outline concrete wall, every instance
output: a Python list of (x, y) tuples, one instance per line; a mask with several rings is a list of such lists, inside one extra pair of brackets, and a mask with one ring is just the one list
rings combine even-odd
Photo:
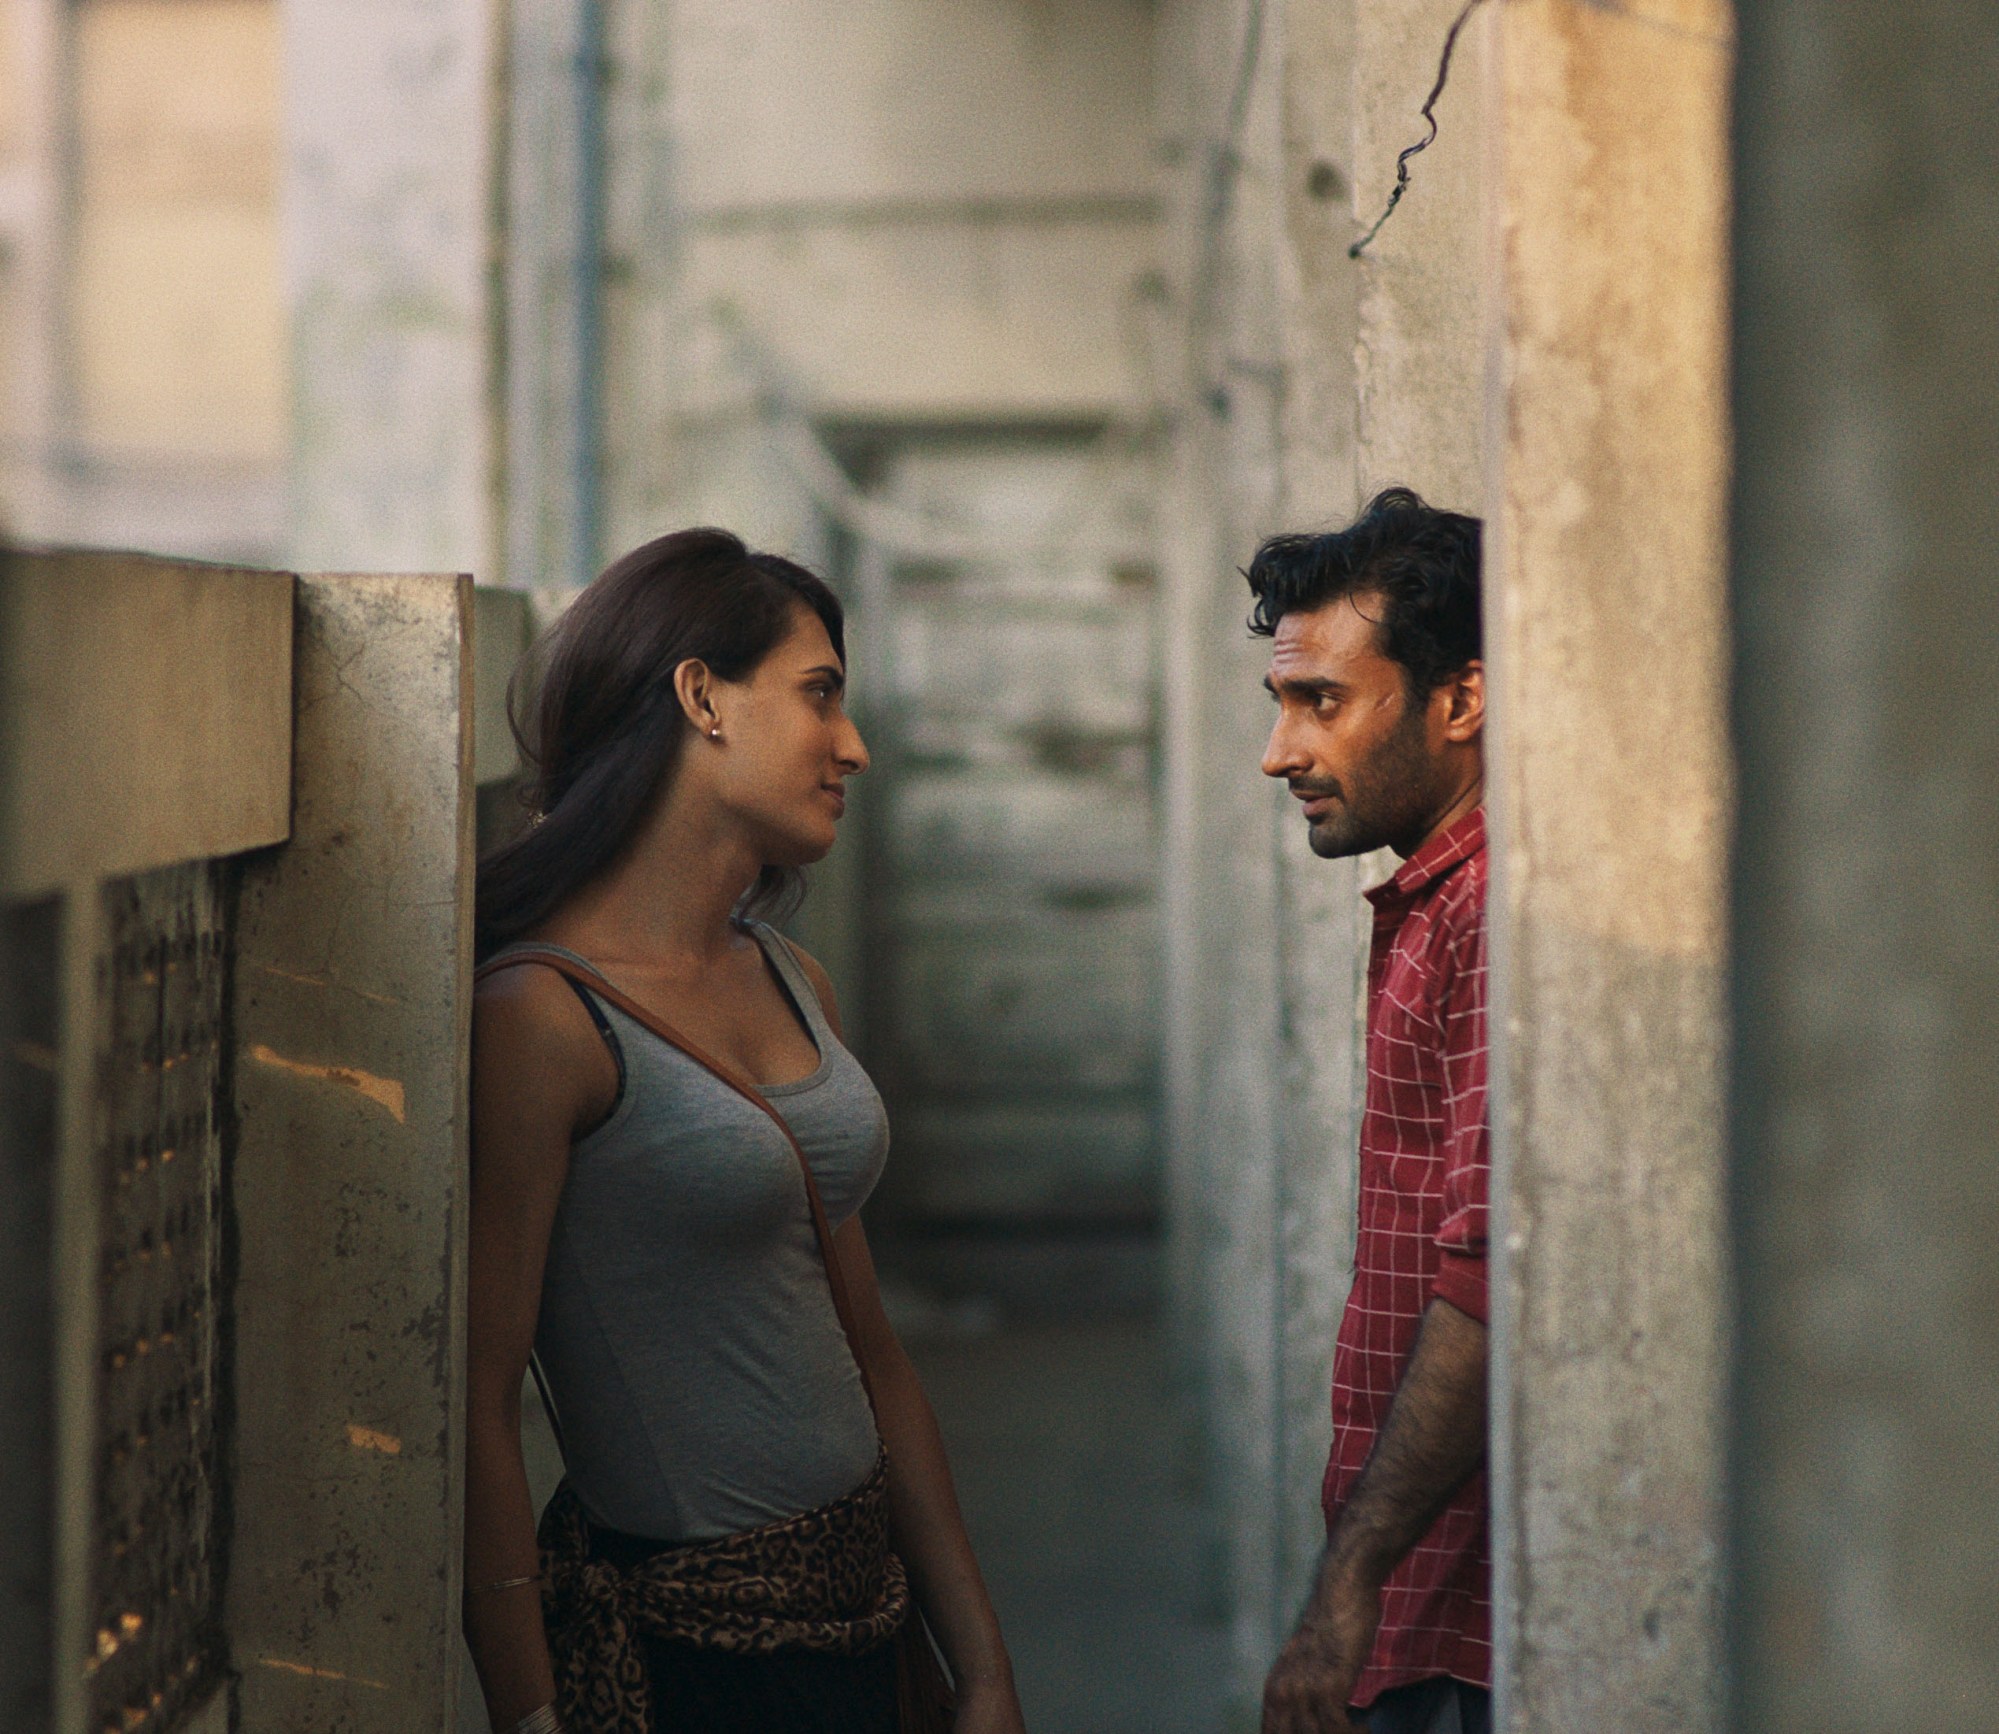
[(6, 1056), (7, 1147), (0, 1157), (10, 1235), (7, 1439), (10, 1621), (0, 1671), (10, 1725), (82, 1734), (161, 1688), (179, 1716), (196, 1693), (225, 1715), (214, 1627), (220, 1558), (217, 1401), (223, 1118), (210, 1110), (225, 1068), (226, 876), (213, 859), (282, 841), (290, 824), (291, 579), (286, 575), (178, 567), (129, 555), (9, 556), (0, 601), (0, 688), (8, 708), (0, 796), (10, 845), (0, 901), (4, 908), (15, 1042)]
[(488, 571), (494, 555), (489, 277), (493, 75), (498, 28), (490, 0), (458, 0), (417, 8), (380, 0), (283, 0), (285, 293), (292, 352), (290, 562), (303, 568)]
[(1723, 895), (1731, 783), (1724, 734), (1723, 522), (1728, 458), (1725, 399), (1727, 8), (1699, 0), (1644, 17), (1567, 0), (1512, 0), (1493, 11), (1497, 64), (1488, 113), (1496, 152), (1488, 626), (1494, 697), (1488, 773), (1495, 856), (1495, 1521), (1499, 1713), (1506, 1727), (1541, 1731), (1713, 1729), (1719, 1713), (1717, 1560), (1724, 1283), (1721, 1210)]
[[(1357, 263), (1359, 308), (1354, 387), (1359, 433), (1359, 490), (1363, 498), (1391, 482), (1411, 486), (1436, 505), (1480, 514), (1484, 497), (1486, 257), (1482, 225), (1492, 138), (1485, 76), (1491, 20), (1474, 12), (1456, 43), (1446, 87), (1435, 105), (1437, 139), (1409, 162), (1410, 187)], [(1444, 43), (1464, 0), (1421, 0), (1407, 7), (1357, 5), (1353, 64), (1355, 146), (1352, 203), (1357, 239), (1380, 218), (1394, 186), (1397, 156), (1428, 132), (1419, 110), (1436, 81)]]
[(1938, 1719), (1983, 1727), (1999, 1694), (1999, 1547), (1992, 1490), (1999, 1482), (1999, 1292), (1992, 1249), (1999, 1225), (1991, 1003), (1999, 984), (1999, 726), (1990, 694), (1999, 671), (1999, 430), (1990, 383), (1999, 360), (1999, 146), (1987, 121), (1999, 92), (1999, 46), (1986, 5), (1928, 0), (1880, 13), (1791, 0), (1746, 9), (1739, 80), (1735, 699), (1743, 815), (1736, 864), (1735, 1208), (1740, 1262), (1733, 1510), (1736, 1729), (1841, 1731)]
[(586, 584), (599, 567), (602, 426), (601, 395), (606, 364), (601, 338), (606, 286), (602, 283), (603, 167), (609, 144), (603, 125), (605, 49), (603, 0), (509, 0), (505, 12), (503, 197), (499, 204), (504, 270), (504, 572), (514, 586)]
[(470, 582), (456, 577), (301, 579), (279, 574), (181, 566), (131, 555), (11, 556), (0, 595), (0, 690), (9, 706), (0, 795), (13, 849), (1, 887), (12, 1037), (0, 1076), (9, 1140), (0, 1158), (10, 1235), (6, 1410), (9, 1625), (0, 1663), (8, 1726), (79, 1734), (153, 1710), (179, 1731), (449, 1729), (456, 1716), (467, 1036), (469, 1032), (473, 717)]
[(245, 1727), (289, 1734), (385, 1734), (456, 1726), (459, 1669), (465, 1193), (470, 982), (473, 702), (470, 580), (445, 577), (310, 577), (299, 580), (298, 718), (293, 839), (245, 868), (236, 933), (235, 1072), (240, 1130), (231, 1186), (237, 1222), (235, 1361), (237, 1408), (228, 1620)]
[(1234, 1638), (1236, 1699), (1246, 1712), (1306, 1589), (1324, 1534), (1316, 1495), (1328, 1444), (1331, 1347), (1350, 1272), (1359, 970), (1357, 872), (1311, 857), (1282, 792), (1256, 768), (1270, 717), (1259, 683), (1268, 651), (1246, 634), (1247, 592), (1236, 569), (1264, 533), (1343, 519), (1354, 507), (1353, 351), (1356, 275), (1345, 259), (1352, 177), (1351, 14), (1346, 8), (1184, 5), (1162, 14), (1161, 126), (1172, 174), (1169, 288), (1171, 467), (1161, 489), (1161, 563), (1167, 592), (1164, 642), (1170, 1287), (1179, 1354), (1203, 1440), (1207, 1483), (1218, 1494), (1215, 1583)]
[(53, 894), (78, 881), (104, 879), (280, 840), (290, 825), (291, 646), (292, 582), (288, 575), (180, 566), (143, 557), (76, 553), (21, 558), (9, 564), (0, 587), (0, 640), (8, 647), (9, 677), (0, 702), (0, 894), (15, 900)]
[(688, 520), (725, 521), (773, 545), (820, 553), (812, 488), (768, 432), (776, 404), (819, 423), (1091, 420), (1143, 405), (1145, 372), (1138, 315), (1158, 227), (1149, 142), (1151, 10), (1136, 0), (937, 5), (881, 0), (855, 5), (687, 0), (671, 8), (612, 8), (607, 183), (606, 551)]
[[(1499, 690), (1491, 772), (1499, 859), (1501, 1210), (1508, 1227), (1500, 1309), (1498, 1457), (1502, 1711), (1513, 1727), (1709, 1726), (1717, 1713), (1715, 1629), (1719, 1343), (1720, 886), (1729, 785), (1721, 737), (1721, 505), (1727, 441), (1721, 408), (1726, 15), (1685, 8), (1664, 19), (1527, 3), (1470, 17), (1402, 203), (1355, 264), (1344, 245), (1380, 215), (1460, 5), (1443, 0), (1398, 12), (1359, 7), (1349, 19), (1191, 4), (1167, 14), (1166, 93), (1183, 104), (1165, 130), (1182, 161), (1174, 274), (1189, 337), (1168, 506), (1169, 800), (1174, 1122), (1188, 1128), (1174, 1166), (1179, 1313), (1206, 1396), (1244, 1692), (1292, 1615), (1319, 1538), (1313, 1495), (1324, 1446), (1323, 1403), (1351, 1228), (1360, 888), (1387, 868), (1315, 863), (1255, 782), (1254, 651), (1231, 674), (1217, 647), (1242, 606), (1232, 570), (1264, 529), (1334, 522), (1391, 480), (1492, 523), (1487, 630)], [(1259, 15), (1266, 66), (1241, 53)]]

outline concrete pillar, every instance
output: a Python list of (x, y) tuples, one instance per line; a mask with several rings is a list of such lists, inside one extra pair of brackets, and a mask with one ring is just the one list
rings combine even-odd
[(1721, 1205), (1723, 895), (1730, 784), (1724, 729), (1726, 118), (1730, 18), (1721, 0), (1694, 0), (1642, 13), (1570, 0), (1511, 0), (1488, 10), (1497, 62), (1487, 110), (1496, 156), (1487, 612), (1494, 692), (1488, 787), (1494, 843), (1495, 1404), (1493, 1469), (1499, 1712), (1504, 1727), (1544, 1734), (1712, 1730), (1719, 1714), (1717, 1584), (1724, 1281)]
[(298, 725), (291, 843), (245, 866), (236, 930), (235, 1077), (240, 1130), (234, 1163), (236, 1440), (227, 1628), (240, 1678), (241, 1726), (275, 1734), (443, 1734), (457, 1723), (463, 1447), (464, 1209), (468, 1135), (474, 711), (470, 580), (440, 577), (302, 577), (297, 638)]
[(602, 0), (509, 0), (506, 75), (507, 138), (504, 229), (506, 458), (505, 569), (508, 582), (519, 587), (586, 584), (599, 568), (602, 346), (603, 83)]
[(1735, 702), (1743, 795), (1735, 890), (1735, 1197), (1740, 1277), (1733, 1486), (1735, 1728), (1770, 1734), (1932, 1724), (1987, 1727), (1999, 1698), (1999, 1263), (1998, 1069), (1991, 1048), (1999, 973), (1999, 710), (1999, 501), (1992, 486), (1999, 436), (1991, 383), (1999, 357), (1999, 145), (1988, 123), (1999, 89), (1999, 33), (1981, 0), (1920, 0), (1885, 11), (1784, 0), (1745, 10), (1739, 81)]
[(1324, 1538), (1317, 1493), (1328, 1447), (1331, 1348), (1350, 1276), (1360, 955), (1355, 868), (1311, 858), (1287, 801), (1257, 770), (1269, 716), (1259, 685), (1268, 649), (1246, 634), (1247, 592), (1237, 570), (1264, 533), (1342, 519), (1353, 509), (1353, 272), (1345, 257), (1350, 159), (1350, 7), (1187, 4), (1163, 18), (1162, 122), (1176, 166), (1169, 249), (1176, 373), (1169, 479), (1161, 491), (1164, 643), (1169, 1285), (1182, 1364), (1198, 1396), (1209, 1484), (1217, 1492), (1217, 1575), (1234, 1635), (1237, 1698), (1246, 1711), (1302, 1599)]
[(490, 571), (494, 555), (489, 294), (494, 0), (442, 0), (418, 8), (388, 0), (284, 0), (286, 286), (293, 344), (291, 563), (305, 569)]
[[(1312, 854), (1294, 803), (1274, 785), (1278, 906), (1283, 1153), (1276, 1190), (1276, 1270), (1273, 1636), (1282, 1640), (1309, 1590), (1323, 1546), (1321, 1484), (1331, 1441), (1330, 1387), (1334, 1343), (1351, 1279), (1367, 931), (1361, 864), (1324, 862)], [(1355, 44), (1361, 7), (1289, 0), (1273, 17), (1278, 29), (1281, 160), (1275, 189), (1277, 318), (1283, 372), (1278, 411), (1281, 528), (1316, 527), (1344, 521), (1357, 505), (1356, 343), (1358, 275), (1345, 253), (1355, 156)], [(1231, 696), (1264, 726), (1271, 713), (1254, 686)], [(1250, 551), (1245, 545), (1226, 564), (1235, 603), (1246, 610), (1247, 589), (1235, 571)]]

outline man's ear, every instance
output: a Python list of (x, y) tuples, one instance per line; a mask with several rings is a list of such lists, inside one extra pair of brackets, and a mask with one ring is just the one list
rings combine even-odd
[(718, 724), (713, 701), (714, 678), (707, 665), (698, 659), (686, 659), (676, 667), (673, 677), (674, 688), (684, 714), (697, 732), (706, 735)]
[(1447, 696), (1444, 724), (1445, 739), (1455, 742), (1468, 742), (1479, 737), (1482, 731), (1485, 709), (1485, 687), (1482, 661), (1473, 660), (1442, 683), (1442, 689)]

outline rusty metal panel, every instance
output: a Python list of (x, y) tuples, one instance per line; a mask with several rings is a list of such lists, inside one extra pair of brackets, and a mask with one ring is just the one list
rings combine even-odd
[(99, 1204), (95, 1501), (89, 1653), (83, 1661), (92, 1734), (174, 1729), (220, 1681), (226, 1653), (221, 1620), (221, 1260), (226, 986), (228, 963), (226, 865), (203, 862), (113, 883), (103, 889), (103, 948), (94, 965), (106, 1043), (95, 1067), (94, 1142)]

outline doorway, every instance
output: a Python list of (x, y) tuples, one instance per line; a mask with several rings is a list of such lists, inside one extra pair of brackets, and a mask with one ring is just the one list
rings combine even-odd
[(1073, 1292), (1141, 1284), (1159, 1219), (1156, 592), (1147, 544), (1147, 473), (1142, 461), (1098, 438), (959, 433), (884, 440), (869, 467), (868, 491), (916, 530), (900, 545), (856, 543), (846, 588), (855, 605), (856, 704), (876, 759), (866, 785), (851, 893), (858, 944), (863, 1043), (895, 1123), (895, 1154), (878, 1212), (889, 1239), (935, 1277)]

